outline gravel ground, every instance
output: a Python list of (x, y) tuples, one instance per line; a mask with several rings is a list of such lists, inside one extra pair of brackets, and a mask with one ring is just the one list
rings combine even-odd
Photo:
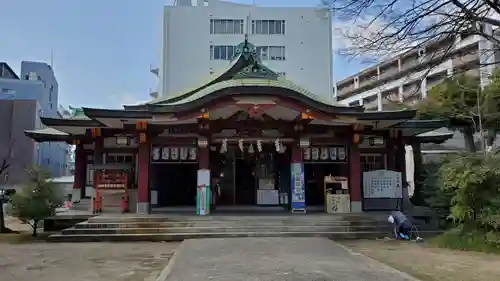
[(53, 243), (35, 243), (31, 244), (0, 244), (0, 280), (30, 281), (34, 280), (41, 281), (126, 281), (154, 281), (166, 265), (179, 244), (175, 243), (63, 243), (59, 244)]
[(343, 242), (355, 251), (380, 261), (400, 270), (404, 271), (417, 277), (424, 281), (496, 281), (500, 280), (500, 255), (489, 254), (474, 252), (459, 251), (430, 247), (423, 244), (393, 241), (352, 240)]

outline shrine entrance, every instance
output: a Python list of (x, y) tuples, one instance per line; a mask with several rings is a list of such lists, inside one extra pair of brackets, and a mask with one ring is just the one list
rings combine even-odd
[(181, 146), (183, 147), (171, 146), (153, 146), (151, 158), (150, 185), (152, 189), (156, 191), (157, 203), (158, 207), (177, 206), (195, 206), (196, 200), (196, 190), (197, 182), (196, 178), (198, 167), (195, 150), (191, 147)]
[(256, 159), (253, 157), (240, 157), (235, 159), (234, 171), (235, 175), (234, 177), (235, 179), (234, 189), (235, 193), (235, 205), (252, 205), (256, 204), (257, 177), (256, 172)]
[(242, 152), (238, 145), (232, 143), (227, 145), (227, 151), (221, 153), (219, 149), (213, 149), (210, 154), (210, 166), (212, 174), (212, 184), (217, 195), (216, 202), (216, 206), (233, 205), (242, 205), (279, 206), (287, 203), (280, 199), (280, 194), (289, 192), (290, 186), (290, 153), (282, 151), (279, 154), (271, 143), (262, 144), (260, 149), (254, 148), (250, 149), (251, 153), (248, 152), (249, 147), (245, 146)]

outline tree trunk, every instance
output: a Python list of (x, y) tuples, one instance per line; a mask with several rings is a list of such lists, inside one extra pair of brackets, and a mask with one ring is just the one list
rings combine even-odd
[(487, 147), (493, 146), (496, 139), (497, 132), (496, 129), (489, 129), (487, 132), (486, 143)]
[(461, 131), (464, 137), (465, 144), (465, 148), (470, 152), (475, 152), (477, 151), (476, 146), (474, 140), (474, 131), (472, 128), (468, 128)]
[(4, 211), (3, 213), (4, 208), (3, 207), (4, 203), (2, 199), (0, 199), (0, 233), (6, 233), (7, 231), (5, 224), (4, 215)]
[(33, 237), (37, 237), (37, 236), (38, 220), (34, 220), (33, 223), (33, 227), (32, 225), (33, 231), (32, 235)]

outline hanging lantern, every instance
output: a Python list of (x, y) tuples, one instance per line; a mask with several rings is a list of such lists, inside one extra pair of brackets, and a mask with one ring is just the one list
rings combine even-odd
[(249, 153), (252, 154), (255, 152), (254, 149), (253, 144), (250, 144), (248, 150)]
[(100, 128), (93, 128), (91, 129), (92, 137), (99, 137), (101, 136), (101, 132)]
[(139, 135), (139, 143), (143, 144), (146, 143), (147, 143), (147, 137), (145, 132), (141, 132)]
[(209, 119), (209, 114), (210, 113), (206, 112), (204, 113), (203, 113), (199, 115), (199, 119)]
[(208, 140), (204, 138), (200, 138), (202, 139), (198, 139), (198, 147), (203, 148), (209, 147), (208, 146)]
[(136, 124), (136, 130), (141, 131), (146, 131), (147, 129), (147, 122), (145, 121), (138, 121)]
[(360, 135), (356, 133), (353, 135), (353, 142), (354, 144), (358, 144), (360, 141)]

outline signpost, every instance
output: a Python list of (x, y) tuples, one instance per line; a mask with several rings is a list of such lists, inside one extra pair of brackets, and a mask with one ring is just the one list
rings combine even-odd
[(292, 212), (301, 212), (306, 213), (305, 195), (304, 182), (304, 178), (303, 163), (292, 163), (291, 166), (291, 193), (292, 191), (291, 206)]
[(196, 202), (196, 211), (197, 215), (208, 215), (210, 212), (211, 197), (210, 178), (210, 170), (205, 169), (198, 170), (197, 182), (198, 182)]

